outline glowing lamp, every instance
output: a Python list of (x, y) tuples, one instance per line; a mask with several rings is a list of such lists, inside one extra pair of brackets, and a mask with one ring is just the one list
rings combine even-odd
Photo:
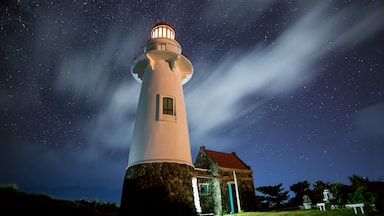
[(173, 29), (169, 24), (163, 23), (159, 23), (155, 26), (154, 26), (151, 32), (151, 39), (158, 38), (166, 38), (174, 40), (175, 38), (175, 33)]

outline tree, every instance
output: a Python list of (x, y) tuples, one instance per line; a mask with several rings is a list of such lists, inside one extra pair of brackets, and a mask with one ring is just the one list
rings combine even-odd
[(339, 182), (331, 184), (331, 191), (336, 199), (336, 204), (340, 207), (345, 203), (347, 199), (347, 195), (348, 193), (349, 187)]
[(276, 203), (276, 207), (280, 207), (283, 202), (289, 199), (289, 194), (288, 196), (289, 191), (284, 191), (284, 189), (282, 187), (282, 183), (280, 183), (280, 184), (272, 186), (265, 186), (257, 187), (256, 190), (264, 194), (266, 199)]
[(310, 184), (307, 180), (296, 183), (290, 186), (290, 190), (295, 193), (295, 197), (291, 200), (291, 204), (294, 206), (298, 206), (302, 204), (303, 202), (303, 196), (306, 195), (310, 196), (311, 198), (311, 191), (309, 188)]
[(366, 178), (355, 175), (353, 175), (349, 177), (349, 179), (351, 183), (352, 192), (348, 194), (348, 198), (347, 199), (349, 203), (367, 202), (374, 203), (376, 202), (378, 195), (374, 193), (370, 187), (370, 181)]
[(355, 189), (360, 188), (358, 187), (368, 188), (369, 180), (367, 178), (358, 176), (354, 174), (354, 175), (348, 177), (351, 183), (352, 188)]
[(318, 202), (323, 202), (323, 192), (325, 188), (330, 188), (330, 183), (328, 182), (326, 183), (321, 180), (317, 180), (312, 184), (313, 186), (313, 201)]

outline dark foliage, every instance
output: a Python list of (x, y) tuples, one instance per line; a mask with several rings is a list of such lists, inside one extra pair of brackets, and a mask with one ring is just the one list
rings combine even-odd
[(292, 206), (297, 206), (302, 205), (303, 201), (303, 196), (306, 195), (311, 196), (312, 194), (312, 193), (309, 188), (310, 187), (310, 183), (309, 182), (305, 180), (297, 183), (290, 186), (290, 190), (295, 193), (295, 197), (290, 200)]
[(288, 196), (289, 191), (285, 191), (282, 186), (282, 183), (280, 183), (280, 184), (272, 186), (265, 186), (257, 187), (256, 190), (266, 195), (265, 198), (269, 201), (271, 201), (276, 204), (276, 207), (279, 208), (282, 206), (283, 202), (284, 202), (289, 199), (289, 194)]
[(379, 212), (384, 213), (384, 184), (383, 182), (379, 182), (375, 181), (376, 182), (370, 182), (369, 181), (368, 186), (370, 189), (374, 194), (376, 196), (375, 203), (376, 208)]
[(29, 215), (33, 215), (46, 216), (44, 215), (67, 216), (69, 215), (74, 216), (112, 216), (118, 214), (118, 207), (113, 204), (102, 204), (95, 202), (91, 202), (84, 200), (76, 201), (72, 201), (56, 199), (52, 198), (47, 195), (41, 194), (30, 194), (18, 191), (12, 188), (6, 187), (0, 187), (0, 203), (1, 215), (25, 215), (26, 212)]

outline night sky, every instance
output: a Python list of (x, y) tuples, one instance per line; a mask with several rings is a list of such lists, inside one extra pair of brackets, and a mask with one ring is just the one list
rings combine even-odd
[(200, 147), (204, 145), (207, 149), (229, 153), (234, 152), (253, 169), (255, 187), (280, 184), (288, 191), (290, 185), (306, 180), (350, 184), (348, 177), (355, 174), (373, 181), (384, 181), (384, 1), (239, 1), (228, 0), (216, 1), (65, 1), (9, 1), (1, 1), (0, 26), (0, 118), (0, 184), (16, 183), (19, 191), (47, 194), (55, 198), (77, 200), (82, 198), (119, 203), (126, 167), (140, 89), (129, 70), (135, 56), (149, 38), (152, 27), (158, 22), (166, 21), (175, 29), (177, 41), (182, 45), (182, 52), (194, 65), (194, 74), (184, 89), (193, 161)]

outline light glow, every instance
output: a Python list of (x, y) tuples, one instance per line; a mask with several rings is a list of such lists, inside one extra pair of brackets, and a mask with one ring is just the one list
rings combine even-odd
[(170, 26), (163, 24), (165, 25), (157, 25), (152, 29), (151, 36), (152, 40), (154, 38), (166, 38), (173, 39), (174, 41), (175, 35), (174, 31)]

